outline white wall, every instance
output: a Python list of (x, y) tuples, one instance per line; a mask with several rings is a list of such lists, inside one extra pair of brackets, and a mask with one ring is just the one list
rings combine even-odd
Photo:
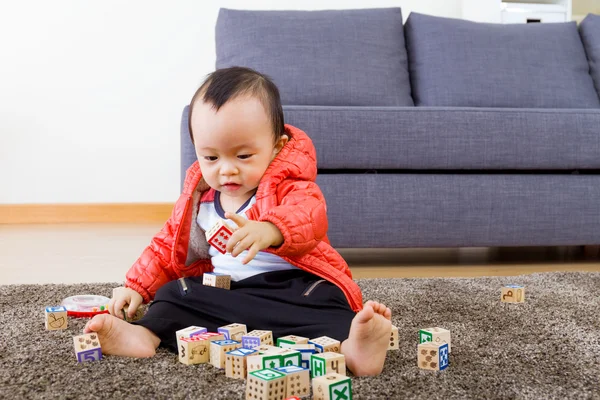
[(246, 9), (330, 9), (401, 6), (405, 19), (410, 11), (453, 17), (461, 17), (461, 0), (372, 0), (368, 2), (355, 0), (224, 1), (176, 0), (105, 0), (96, 2), (76, 0), (0, 1), (0, 204), (53, 203), (173, 202), (179, 194), (179, 114), (205, 75), (215, 68), (214, 27), (219, 7)]

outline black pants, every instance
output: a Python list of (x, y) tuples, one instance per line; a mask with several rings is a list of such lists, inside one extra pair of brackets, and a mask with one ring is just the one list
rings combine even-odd
[(352, 320), (355, 314), (350, 307), (344, 294), (337, 286), (316, 276), (301, 270), (287, 270), (260, 274), (237, 282), (231, 282), (231, 289), (227, 290), (203, 285), (201, 277), (183, 278), (188, 291), (184, 291), (181, 280), (170, 281), (158, 290), (153, 301), (144, 317), (135, 323), (147, 328), (160, 338), (161, 345), (175, 352), (177, 350), (175, 332), (192, 325), (206, 327), (209, 332), (216, 332), (217, 328), (232, 323), (245, 323), (248, 330), (272, 330), (274, 338), (289, 335), (294, 335), (312, 338), (323, 336), (329, 336), (341, 342), (347, 338)]

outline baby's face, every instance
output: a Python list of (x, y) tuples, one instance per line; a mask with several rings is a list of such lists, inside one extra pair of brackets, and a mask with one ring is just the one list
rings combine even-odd
[(191, 122), (196, 151), (203, 177), (209, 186), (227, 196), (239, 198), (242, 203), (252, 196), (267, 168), (282, 146), (275, 145), (271, 123), (262, 103), (253, 97), (242, 96), (226, 102), (216, 113), (211, 105), (198, 100), (194, 107)]

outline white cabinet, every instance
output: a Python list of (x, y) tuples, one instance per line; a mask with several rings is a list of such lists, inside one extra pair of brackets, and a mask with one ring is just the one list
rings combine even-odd
[(526, 2), (520, 2), (508, 0), (462, 0), (462, 18), (479, 22), (508, 23), (533, 23), (564, 22), (571, 21), (572, 15), (572, 0), (530, 0)]

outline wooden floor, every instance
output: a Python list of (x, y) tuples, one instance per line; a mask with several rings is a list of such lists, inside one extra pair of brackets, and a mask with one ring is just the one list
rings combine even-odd
[[(46, 225), (0, 225), (0, 284), (106, 282), (123, 282), (125, 273), (161, 226), (153, 224), (50, 224)], [(350, 265), (355, 278), (509, 276), (548, 271), (600, 271), (600, 260), (586, 260), (581, 249), (573, 247), (533, 248), (515, 248), (410, 249), (339, 249)]]

